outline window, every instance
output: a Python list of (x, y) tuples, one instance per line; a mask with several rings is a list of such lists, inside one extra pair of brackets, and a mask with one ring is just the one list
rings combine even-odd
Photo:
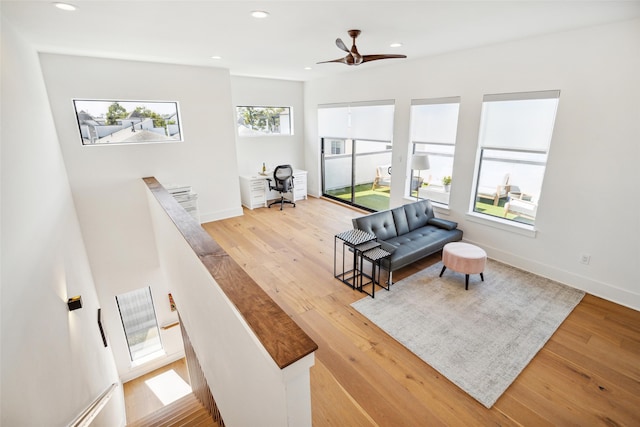
[(394, 111), (394, 102), (390, 100), (374, 101), (338, 104), (327, 104), (318, 106), (318, 130), (321, 141), (321, 172), (323, 195), (340, 201), (374, 211), (388, 209), (390, 204), (390, 194), (391, 176), (389, 172), (392, 160), (392, 146)]
[(345, 141), (343, 140), (332, 140), (330, 141), (331, 145), (331, 153), (332, 155), (336, 155), (343, 154), (345, 151)]
[(421, 171), (413, 170), (411, 174), (412, 178), (408, 193), (410, 197), (417, 197), (448, 205), (455, 148), (460, 100), (459, 96), (448, 98), (413, 100), (411, 108), (411, 131), (412, 153), (427, 153), (429, 160), (429, 169)]
[(256, 136), (279, 135), (293, 135), (292, 122), (292, 112), (290, 107), (238, 106), (236, 108), (238, 136)]
[(492, 95), (484, 95), (480, 129), (476, 184), (473, 211), (479, 213), (530, 225), (534, 225), (544, 177), (548, 152), (553, 130), (559, 99), (559, 91), (535, 92)]
[(123, 294), (115, 297), (118, 306), (132, 362), (141, 362), (163, 351), (162, 345), (150, 288), (146, 287)]
[(128, 144), (174, 142), (182, 141), (182, 134), (177, 102), (146, 101), (93, 100), (74, 99), (73, 102), (81, 139), (83, 145)]

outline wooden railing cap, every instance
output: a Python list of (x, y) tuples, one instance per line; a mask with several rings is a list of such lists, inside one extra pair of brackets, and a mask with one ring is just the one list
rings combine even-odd
[(269, 296), (214, 240), (178, 203), (154, 177), (144, 177), (144, 181), (151, 192), (209, 272), (215, 281), (240, 313), (277, 365), (282, 369), (310, 354), (317, 350), (318, 346)]

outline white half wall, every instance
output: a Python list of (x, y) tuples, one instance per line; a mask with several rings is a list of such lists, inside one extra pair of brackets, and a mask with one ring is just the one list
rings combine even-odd
[(238, 160), (238, 168), (241, 175), (254, 175), (260, 171), (263, 163), (271, 170), (280, 164), (290, 164), (297, 169), (304, 169), (304, 115), (303, 82), (247, 77), (231, 76), (232, 98), (234, 114), (236, 106), (265, 106), (292, 107), (294, 135), (283, 135), (239, 137), (235, 129)]
[[(120, 376), (124, 381), (183, 356), (183, 344), (177, 327), (161, 332), (166, 357), (144, 366), (132, 366), (116, 302), (114, 296), (142, 287), (151, 286), (159, 325), (167, 324), (177, 319), (175, 312), (171, 312), (167, 294), (172, 291), (159, 266), (142, 177), (155, 176), (164, 186), (173, 183), (192, 186), (198, 197), (200, 216), (203, 222), (242, 214), (240, 199), (231, 98), (229, 71), (221, 69), (40, 53), (40, 57), (54, 120), (93, 273)], [(175, 143), (97, 146), (85, 146), (81, 144), (72, 102), (73, 98), (96, 99), (178, 101), (181, 114), (184, 142)]]
[[(97, 309), (101, 307), (96, 290), (49, 105), (36, 51), (19, 36), (11, 25), (2, 18), (1, 121), (1, 193), (2, 197), (1, 232), (1, 415), (0, 424), (4, 426), (65, 426), (112, 384), (120, 382), (110, 347), (104, 347), (97, 323)], [(97, 426), (125, 426), (125, 411), (122, 387), (118, 386), (114, 394), (92, 425)], [(83, 308), (70, 312), (67, 307), (67, 298), (81, 294)]]
[[(640, 102), (640, 20), (634, 20), (494, 45), (425, 59), (408, 60), (374, 68), (360, 67), (357, 71), (305, 83), (305, 154), (309, 194), (320, 194), (319, 143), (317, 131), (317, 104), (388, 99), (395, 99), (393, 171), (407, 170), (411, 99), (461, 96), (461, 104), (448, 219), (457, 220), (466, 240), (486, 248), (491, 257), (584, 290), (590, 293), (640, 310), (639, 274), (637, 268), (640, 262), (640, 169), (636, 166), (640, 155)], [(469, 219), (482, 99), (484, 94), (550, 90), (561, 90), (558, 113), (536, 223), (536, 237), (530, 237)], [(406, 202), (404, 191), (405, 180), (397, 179), (392, 182), (391, 205), (396, 206)], [(579, 263), (582, 253), (591, 255), (590, 265)]]
[(226, 425), (243, 427), (268, 426), (310, 427), (312, 423), (311, 410), (310, 370), (316, 358), (312, 352), (281, 370), (277, 365), (234, 304), (220, 287), (207, 268), (150, 191), (147, 196), (160, 259), (167, 278), (174, 284), (176, 304), (181, 313), (182, 325), (186, 330), (210, 389)]

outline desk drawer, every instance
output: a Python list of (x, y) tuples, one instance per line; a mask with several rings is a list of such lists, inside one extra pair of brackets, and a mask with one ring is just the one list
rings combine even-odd
[(263, 203), (265, 203), (265, 197), (264, 193), (259, 193), (261, 194), (252, 194), (251, 197), (251, 201), (252, 205)]
[(256, 180), (251, 182), (250, 188), (252, 192), (257, 191), (264, 191), (265, 185), (266, 185), (264, 180)]
[(265, 198), (265, 190), (262, 188), (258, 190), (252, 190), (250, 194), (251, 200), (254, 201), (258, 200), (259, 201), (264, 202)]

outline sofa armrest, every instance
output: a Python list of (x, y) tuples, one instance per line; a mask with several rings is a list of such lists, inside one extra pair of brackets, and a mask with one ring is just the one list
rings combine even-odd
[(435, 226), (439, 228), (445, 229), (448, 230), (453, 230), (457, 228), (457, 222), (452, 221), (433, 217), (428, 219), (427, 224)]

